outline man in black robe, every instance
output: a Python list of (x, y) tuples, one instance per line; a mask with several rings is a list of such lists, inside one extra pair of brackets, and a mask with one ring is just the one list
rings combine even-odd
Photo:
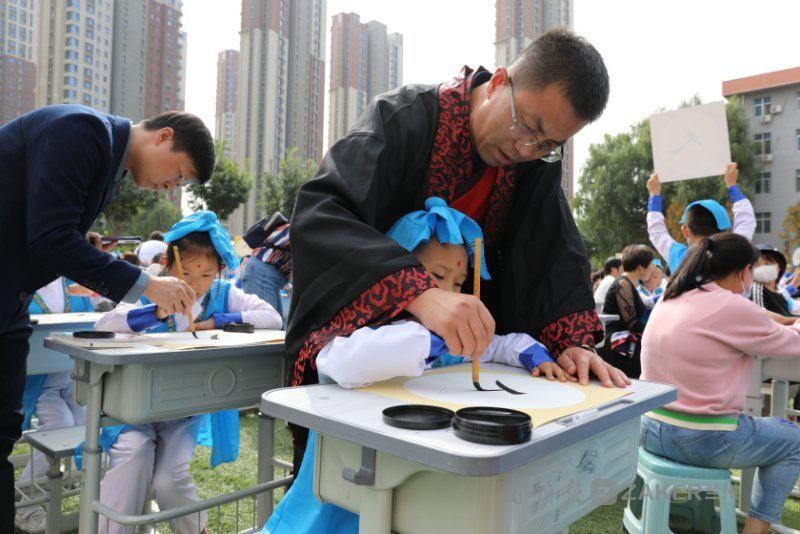
[[(287, 349), (291, 362), (290, 382), (295, 385), (317, 382), (314, 357), (334, 336), (346, 336), (362, 326), (382, 324), (406, 312), (445, 340), (450, 353), (477, 357), (486, 349), (494, 333), (526, 332), (547, 345), (560, 366), (586, 384), (590, 369), (606, 387), (630, 383), (622, 372), (608, 365), (594, 351), (594, 344), (603, 337), (589, 284), (590, 270), (585, 249), (561, 187), (560, 149), (564, 142), (602, 113), (608, 98), (608, 73), (595, 47), (565, 29), (548, 32), (532, 43), (508, 69), (499, 66), (495, 71), (465, 69), (451, 82), (433, 86), (409, 85), (376, 97), (351, 130), (328, 151), (314, 179), (301, 187), (293, 215), (291, 233), (294, 272), (292, 309), (287, 336)], [(443, 292), (415, 257), (383, 234), (403, 215), (422, 208), (427, 197), (437, 196), (479, 222), (486, 238), (485, 257), (493, 279), (482, 288), (482, 297)], [(307, 431), (293, 425), (296, 473), (305, 449)]]

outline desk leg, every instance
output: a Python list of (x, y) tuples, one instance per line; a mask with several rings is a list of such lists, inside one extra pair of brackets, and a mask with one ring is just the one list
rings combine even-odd
[[(753, 417), (762, 417), (763, 399), (761, 392), (763, 359), (757, 356), (753, 365), (750, 383), (745, 401), (745, 413)], [(751, 496), (754, 483), (755, 469), (750, 468), (741, 470), (739, 504), (738, 509), (745, 514), (749, 512), (751, 505)]]
[(92, 502), (99, 500), (100, 486), (101, 460), (102, 451), (99, 445), (100, 422), (102, 399), (102, 376), (106, 370), (94, 365), (89, 362), (85, 362), (86, 375), (88, 375), (88, 395), (85, 434), (85, 442), (83, 446), (83, 470), (79, 517), (79, 534), (96, 534), (98, 530), (98, 515), (92, 508)]
[(377, 489), (373, 486), (361, 486), (361, 499), (359, 511), (359, 534), (390, 534), (392, 521), (392, 489)]
[(788, 380), (784, 379), (772, 379), (771, 415), (775, 417), (785, 418), (787, 414), (788, 406), (789, 384)]
[(62, 489), (63, 475), (61, 471), (61, 460), (52, 456), (48, 456), (49, 468), (47, 472), (49, 493), (49, 499), (46, 506), (47, 521), (46, 526), (46, 534), (59, 534), (61, 531), (61, 522), (62, 518), (61, 513)]
[[(258, 434), (258, 457), (257, 480), (259, 484), (274, 480), (274, 465), (273, 461), (274, 453), (274, 441), (275, 437), (274, 432), (275, 418), (259, 413)], [(273, 491), (258, 494), (257, 499), (257, 525), (260, 529), (265, 524), (271, 515), (273, 510)]]

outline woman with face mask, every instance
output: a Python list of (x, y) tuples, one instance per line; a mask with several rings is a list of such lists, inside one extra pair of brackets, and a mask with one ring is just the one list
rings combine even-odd
[(755, 355), (764, 354), (779, 358), (800, 358), (800, 324), (781, 325), (748, 298), (753, 284), (752, 268), (758, 261), (759, 253), (746, 238), (732, 233), (714, 235), (692, 246), (667, 288), (661, 302), (654, 308), (642, 341), (642, 379), (673, 384), (678, 388), (678, 400), (642, 417), (641, 444), (649, 452), (685, 464), (718, 468), (759, 468), (744, 533), (768, 533), (770, 523), (779, 523), (785, 502), (800, 474), (800, 428), (785, 420), (768, 417), (752, 417), (744, 412), (744, 403)]
[(777, 249), (769, 245), (761, 244), (755, 246), (761, 251), (757, 266), (753, 270), (754, 284), (751, 298), (758, 305), (772, 312), (785, 317), (791, 317), (794, 303), (786, 288), (778, 288), (778, 282), (782, 277), (786, 269), (787, 262), (785, 256)]

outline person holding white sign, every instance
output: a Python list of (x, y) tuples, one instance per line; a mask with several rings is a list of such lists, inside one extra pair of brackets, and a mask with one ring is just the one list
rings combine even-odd
[(728, 163), (724, 177), (733, 206), (734, 220), (732, 224), (725, 208), (717, 202), (709, 199), (692, 202), (685, 210), (681, 219), (682, 231), (686, 244), (680, 243), (672, 238), (665, 224), (662, 209), (661, 184), (657, 173), (653, 173), (647, 183), (649, 194), (647, 220), (649, 238), (657, 250), (667, 261), (671, 272), (675, 273), (691, 245), (696, 241), (733, 228), (733, 232), (751, 240), (755, 231), (756, 223), (752, 205), (737, 185), (738, 173), (737, 163)]

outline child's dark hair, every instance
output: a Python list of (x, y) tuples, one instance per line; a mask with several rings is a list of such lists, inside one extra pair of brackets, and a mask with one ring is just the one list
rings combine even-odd
[(177, 246), (180, 252), (182, 260), (186, 256), (191, 256), (199, 254), (203, 254), (215, 259), (220, 270), (222, 269), (223, 261), (212, 242), (208, 232), (192, 232), (179, 239), (170, 243), (167, 250), (168, 266), (170, 269), (175, 263), (175, 256), (173, 247)]
[(713, 215), (709, 210), (701, 205), (694, 205), (689, 208), (686, 213), (686, 220), (685, 224), (694, 235), (700, 237), (708, 237), (721, 232)]
[(655, 256), (654, 251), (645, 245), (637, 244), (625, 246), (622, 252), (622, 267), (625, 272), (631, 272), (640, 266), (646, 268), (651, 264)]
[(677, 298), (684, 293), (700, 287), (710, 282), (722, 279), (731, 274), (753, 265), (758, 261), (759, 252), (746, 238), (734, 233), (718, 233), (693, 244), (669, 283), (664, 295), (664, 300)]
[(610, 257), (605, 261), (603, 269), (604, 275), (610, 275), (612, 269), (620, 269), (622, 266), (622, 260), (618, 258), (614, 257)]

